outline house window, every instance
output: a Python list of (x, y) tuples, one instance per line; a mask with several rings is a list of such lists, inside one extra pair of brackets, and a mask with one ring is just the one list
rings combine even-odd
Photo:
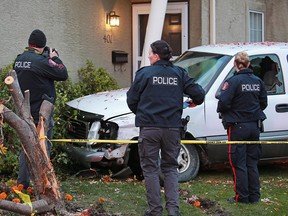
[(250, 42), (263, 42), (264, 40), (264, 14), (260, 12), (253, 11), (249, 11), (249, 21), (250, 19), (249, 34)]

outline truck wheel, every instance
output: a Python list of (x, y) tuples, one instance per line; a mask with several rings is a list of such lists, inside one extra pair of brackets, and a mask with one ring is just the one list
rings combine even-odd
[(179, 174), (179, 182), (183, 182), (188, 181), (196, 177), (198, 173), (200, 165), (200, 162), (198, 153), (196, 147), (193, 145), (185, 145), (181, 144), (181, 147), (180, 152), (178, 158), (178, 162), (179, 166), (178, 170)]
[[(185, 182), (190, 180), (196, 177), (198, 173), (200, 165), (200, 162), (198, 153), (195, 146), (191, 145), (185, 145), (181, 144), (181, 147), (178, 158), (178, 165), (179, 163), (178, 171), (179, 175), (178, 176), (178, 181), (181, 182)], [(159, 177), (161, 186), (164, 186), (164, 177), (162, 172), (160, 170), (160, 175)]]
[[(181, 147), (177, 161), (178, 159), (179, 168), (178, 166), (179, 178), (178, 176), (179, 182), (183, 182), (188, 181), (196, 177), (198, 173), (200, 165), (200, 162), (198, 153), (195, 146), (191, 145), (185, 145), (181, 144)], [(139, 180), (144, 178), (143, 177), (142, 172), (140, 165), (139, 157), (138, 152), (138, 146), (136, 145), (131, 145), (130, 154), (128, 165), (131, 169), (133, 173), (137, 176), (137, 180), (140, 176)], [(164, 174), (160, 173), (160, 180), (162, 186), (163, 184), (163, 175)]]

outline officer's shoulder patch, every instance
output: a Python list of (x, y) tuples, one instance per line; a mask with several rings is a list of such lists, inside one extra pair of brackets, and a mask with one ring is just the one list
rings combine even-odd
[(223, 90), (227, 90), (229, 86), (229, 84), (226, 80), (226, 83), (225, 81), (221, 89)]

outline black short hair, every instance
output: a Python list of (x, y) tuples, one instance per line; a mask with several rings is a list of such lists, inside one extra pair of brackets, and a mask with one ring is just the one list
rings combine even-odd
[(151, 47), (152, 51), (154, 54), (158, 54), (161, 60), (170, 60), (170, 59), (172, 56), (172, 49), (168, 43), (166, 41), (162, 40), (158, 40), (154, 42), (149, 46)]

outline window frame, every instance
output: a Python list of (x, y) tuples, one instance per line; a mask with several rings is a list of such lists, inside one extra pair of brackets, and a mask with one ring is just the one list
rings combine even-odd
[[(253, 10), (249, 10), (248, 17), (249, 23), (249, 30), (248, 28), (249, 34), (249, 42), (259, 42), (264, 42), (264, 12)], [(258, 20), (252, 20), (251, 16), (252, 14), (257, 15), (261, 15), (261, 29), (259, 29), (257, 24), (253, 26), (257, 26), (257, 28), (253, 29), (252, 28), (251, 22), (254, 21), (254, 25)], [(253, 34), (257, 36), (253, 38), (252, 37), (252, 31), (257, 33), (260, 32), (261, 32), (261, 37), (260, 41), (258, 39), (258, 34)]]

